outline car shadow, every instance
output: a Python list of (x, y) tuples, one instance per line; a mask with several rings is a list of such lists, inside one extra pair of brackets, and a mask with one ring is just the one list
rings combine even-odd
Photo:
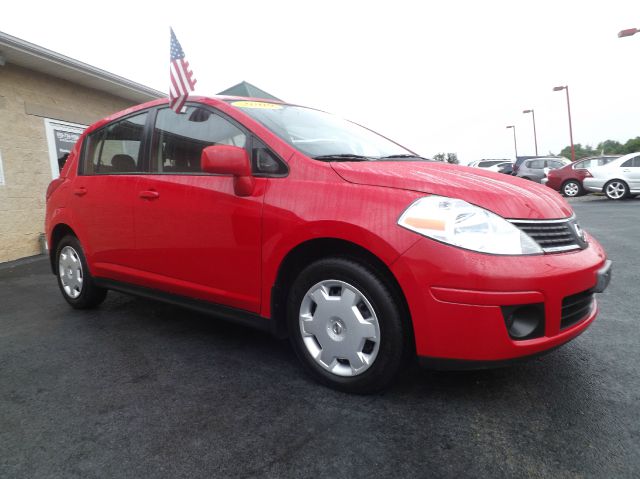
[[(202, 365), (198, 366), (215, 368), (225, 361), (236, 364), (242, 373), (252, 376), (252, 381), (238, 381), (236, 387), (262, 381), (260, 374), (277, 375), (279, 383), (272, 385), (275, 396), (284, 391), (298, 390), (302, 394), (325, 394), (331, 397), (357, 397), (330, 390), (317, 383), (304, 372), (288, 341), (277, 339), (268, 333), (157, 301), (110, 292), (110, 297), (105, 303), (96, 325), (145, 335), (151, 343), (160, 342), (163, 350), (169, 350), (187, 363), (195, 351), (212, 359), (210, 366)], [(589, 383), (588, 375), (574, 345), (569, 345), (565, 348), (515, 365), (500, 368), (462, 371), (437, 371), (420, 368), (417, 363), (410, 363), (390, 389), (374, 395), (381, 401), (412, 400), (423, 401), (428, 399), (437, 401), (458, 398), (475, 398), (480, 400), (507, 395), (521, 395), (523, 390), (537, 397), (555, 397), (559, 401), (567, 401), (566, 395), (581, 390)], [(146, 351), (148, 357), (155, 353)], [(112, 326), (103, 323), (108, 320)]]

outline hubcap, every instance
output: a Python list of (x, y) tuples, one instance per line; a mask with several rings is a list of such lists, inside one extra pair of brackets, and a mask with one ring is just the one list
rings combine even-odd
[(60, 253), (58, 264), (59, 266), (59, 275), (63, 289), (66, 295), (73, 299), (77, 298), (82, 293), (83, 279), (83, 275), (82, 264), (79, 256), (75, 249), (70, 246), (65, 246)]
[(579, 186), (575, 183), (571, 182), (571, 183), (566, 184), (564, 188), (565, 195), (571, 197), (576, 196), (579, 192)]
[(619, 182), (613, 182), (606, 186), (606, 193), (610, 198), (617, 199), (623, 197), (626, 192), (625, 186)]
[(365, 296), (352, 285), (338, 280), (327, 280), (318, 283), (310, 288), (304, 297), (299, 311), (299, 324), (304, 345), (311, 356), (321, 367), (339, 376), (355, 376), (363, 373), (373, 364), (378, 353), (380, 341), (380, 329), (375, 311)]

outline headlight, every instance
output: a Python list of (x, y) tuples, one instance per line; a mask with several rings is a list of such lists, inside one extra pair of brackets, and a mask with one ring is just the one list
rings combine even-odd
[(400, 217), (398, 221), (399, 225), (427, 237), (452, 245), (479, 252), (500, 255), (517, 255), (538, 254), (542, 253), (542, 249), (531, 238), (505, 219), (487, 210), (470, 204), (462, 200), (433, 195), (418, 200), (408, 207)]

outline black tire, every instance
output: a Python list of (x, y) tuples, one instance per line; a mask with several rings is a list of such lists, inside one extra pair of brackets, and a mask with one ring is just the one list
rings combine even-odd
[[(59, 287), (64, 298), (74, 309), (87, 309), (96, 307), (103, 302), (107, 294), (107, 290), (96, 285), (90, 273), (83, 250), (77, 238), (71, 235), (66, 235), (58, 244), (56, 248), (55, 258), (56, 274)], [(61, 262), (68, 262), (67, 258), (71, 258), (76, 264), (79, 262), (79, 270), (69, 272), (68, 275), (61, 271)], [(75, 284), (79, 276), (81, 279), (81, 285), (72, 287), (69, 279), (73, 278)]]
[[(373, 269), (351, 259), (334, 257), (319, 260), (309, 265), (300, 273), (291, 286), (287, 303), (287, 323), (290, 340), (297, 355), (307, 371), (318, 381), (332, 388), (346, 392), (364, 394), (375, 392), (389, 386), (397, 376), (405, 363), (410, 351), (410, 327), (403, 317), (402, 308), (387, 280)], [(351, 376), (343, 376), (330, 371), (314, 358), (306, 345), (301, 329), (300, 317), (305, 298), (308, 303), (313, 302), (307, 294), (312, 288), (331, 281), (342, 282), (347, 287), (354, 287), (371, 306), (373, 312), (369, 312), (364, 303), (358, 303), (357, 307), (365, 306), (364, 316), (370, 314), (369, 319), (379, 325), (379, 336), (376, 343), (372, 342), (368, 352), (376, 350), (376, 356), (364, 371)], [(354, 370), (349, 361), (344, 359), (337, 359), (332, 363), (338, 367)], [(346, 327), (336, 334), (344, 333), (344, 337), (350, 339), (349, 333), (357, 339), (359, 335)], [(367, 353), (367, 339), (362, 350), (356, 349), (358, 355)], [(328, 341), (332, 331), (327, 323), (326, 329), (328, 332), (323, 340)], [(313, 335), (314, 342), (323, 351), (320, 341)], [(338, 296), (342, 298), (342, 293), (338, 287)], [(305, 338), (309, 342), (309, 334)]]
[(613, 179), (606, 183), (603, 189), (603, 191), (607, 197), (612, 200), (622, 200), (628, 198), (630, 194), (629, 186), (622, 180), (617, 179)]

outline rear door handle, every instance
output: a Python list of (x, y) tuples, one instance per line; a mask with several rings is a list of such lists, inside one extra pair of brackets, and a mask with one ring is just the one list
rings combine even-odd
[(628, 173), (632, 171), (628, 169), (623, 169), (622, 171)]
[(158, 192), (157, 191), (149, 190), (144, 190), (139, 193), (140, 198), (152, 200), (152, 199), (156, 199), (160, 196)]
[(84, 187), (79, 187), (73, 191), (74, 194), (78, 196), (84, 196), (86, 193), (87, 195), (87, 189)]

